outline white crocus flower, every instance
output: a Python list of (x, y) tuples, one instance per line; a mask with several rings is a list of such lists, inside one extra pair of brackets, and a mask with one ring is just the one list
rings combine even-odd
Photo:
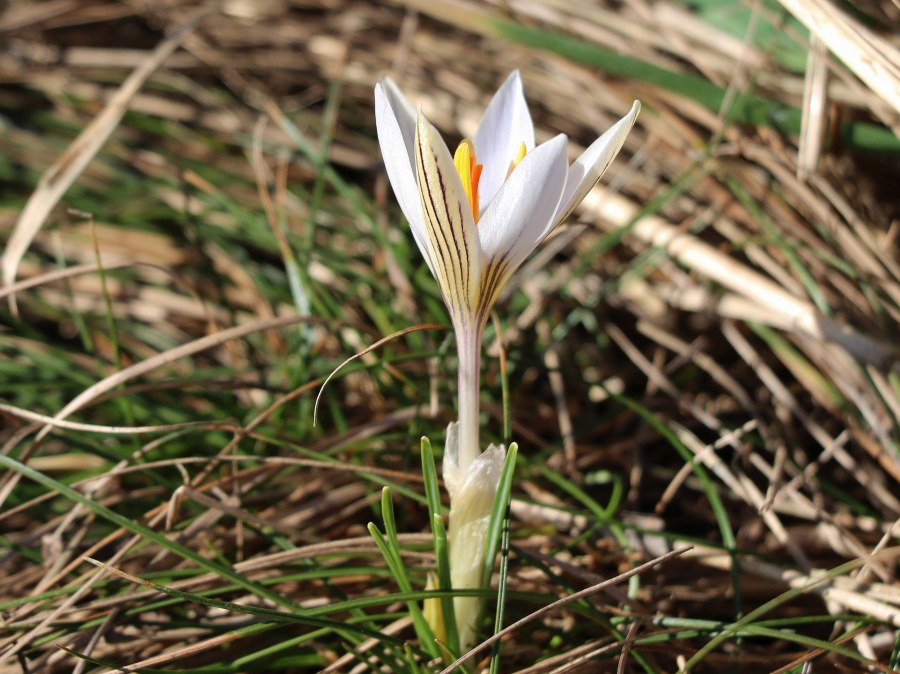
[[(518, 72), (513, 72), (491, 100), (473, 140), (463, 140), (453, 156), (440, 135), (420, 111), (416, 112), (390, 78), (375, 86), (377, 132), (390, 182), (418, 246), (439, 285), (456, 333), (458, 354), (458, 421), (450, 425), (443, 472), (451, 497), (450, 535), (452, 584), (456, 588), (479, 587), (478, 566), (483, 555), (484, 535), (504, 456), (503, 448), (491, 448), (482, 454), (478, 438), (480, 348), (483, 331), (491, 309), (513, 273), (550, 232), (569, 215), (595, 185), (619, 151), (641, 108), (636, 101), (630, 112), (590, 146), (571, 166), (567, 160), (567, 138), (561, 134), (535, 147), (534, 131)], [(462, 597), (455, 602), (463, 649), (471, 642), (477, 615), (460, 616)]]

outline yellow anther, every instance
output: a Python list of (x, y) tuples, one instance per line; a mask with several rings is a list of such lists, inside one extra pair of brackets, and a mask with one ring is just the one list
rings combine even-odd
[(522, 141), (518, 149), (517, 155), (514, 161), (514, 165), (518, 165), (524, 158), (527, 152), (526, 144)]
[(525, 143), (521, 142), (519, 146), (518, 151), (515, 158), (511, 162), (507, 174), (507, 179), (516, 167), (524, 158), (526, 156), (527, 150)]
[(465, 138), (459, 145), (454, 155), (454, 163), (461, 180), (467, 198), (476, 222), (479, 218), (478, 187), (483, 166), (476, 163), (476, 157), (473, 143)]

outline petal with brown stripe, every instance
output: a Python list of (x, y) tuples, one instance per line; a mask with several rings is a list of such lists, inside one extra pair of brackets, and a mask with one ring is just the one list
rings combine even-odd
[(419, 111), (417, 122), (415, 155), (418, 187), (434, 270), (446, 303), (455, 321), (472, 315), (476, 304), (482, 255), (473, 215), (449, 150), (438, 132)]

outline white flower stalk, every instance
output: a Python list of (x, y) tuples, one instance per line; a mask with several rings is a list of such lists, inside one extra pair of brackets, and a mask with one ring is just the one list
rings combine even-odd
[[(483, 331), (494, 303), (514, 272), (547, 235), (569, 215), (595, 185), (619, 151), (640, 110), (636, 101), (630, 112), (590, 146), (572, 165), (567, 162), (567, 138), (561, 134), (535, 147), (534, 131), (518, 72), (513, 72), (494, 96), (473, 139), (462, 141), (453, 156), (440, 135), (420, 111), (416, 113), (390, 78), (375, 86), (377, 132), (390, 182), (418, 246), (439, 285), (456, 334), (458, 357), (458, 422), (450, 425), (444, 463), (444, 478), (451, 496), (450, 536), (451, 578), (454, 588), (480, 587), (480, 565), (484, 552), (484, 536), (502, 466), (504, 449), (492, 447), (482, 453), (478, 439), (480, 354)], [(463, 649), (472, 643), (479, 602), (461, 602), (459, 598), (455, 602)]]

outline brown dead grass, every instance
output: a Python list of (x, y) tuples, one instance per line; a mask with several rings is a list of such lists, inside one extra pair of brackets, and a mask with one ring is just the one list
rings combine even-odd
[[(639, 98), (645, 108), (608, 180), (520, 275), (528, 306), (506, 322), (505, 342), (527, 368), (513, 394), (513, 435), (528, 448), (560, 447), (547, 463), (576, 481), (599, 470), (620, 469), (629, 479), (623, 514), (635, 560), (662, 554), (680, 539), (718, 540), (713, 519), (688, 466), (635, 411), (610, 403), (621, 390), (653, 412), (709, 472), (727, 505), (739, 549), (772, 555), (772, 561), (742, 557), (738, 573), (745, 606), (755, 606), (848, 560), (864, 560), (859, 568), (811, 588), (787, 613), (858, 614), (880, 619), (842, 644), (885, 666), (900, 627), (896, 556), (869, 557), (900, 542), (898, 429), (900, 406), (897, 158), (845, 153), (827, 134), (838, 120), (864, 120), (898, 130), (896, 37), (883, 29), (899, 19), (895, 3), (865, 3), (876, 25), (860, 30), (855, 20), (829, 13), (835, 27), (855, 35), (838, 64), (827, 39), (813, 47), (809, 81), (776, 65), (771, 54), (700, 21), (679, 3), (485, 2), (229, 0), (220, 4), (58, 1), (42, 3), (11, 2), (0, 19), (2, 108), (47, 113), (83, 132), (67, 149), (50, 143), (23, 113), (1, 133), (2, 150), (23, 170), (15, 185), (29, 206), (2, 209), (4, 299), (30, 291), (51, 307), (74, 301), (84, 313), (104, 312), (92, 246), (102, 240), (104, 267), (130, 267), (142, 282), (134, 288), (109, 278), (114, 313), (193, 346), (165, 355), (135, 339), (128, 349), (144, 359), (109, 377), (91, 361), (78, 362), (100, 386), (46, 417), (63, 419), (85, 402), (184, 354), (211, 348), (210, 360), (252, 374), (253, 354), (226, 344), (234, 317), (259, 321), (253, 330), (289, 323), (234, 259), (211, 243), (185, 249), (159, 231), (118, 241), (116, 230), (63, 211), (71, 182), (101, 190), (110, 182), (110, 158), (145, 176), (167, 175), (190, 188), (256, 205), (267, 187), (296, 223), (309, 215), (309, 202), (279, 192), (278, 183), (309, 189), (316, 176), (310, 162), (285, 160), (293, 143), (278, 120), (283, 113), (314, 139), (329, 126), (334, 140), (322, 150), (337, 173), (375, 195), (385, 230), (399, 229), (374, 137), (372, 85), (388, 72), (447, 134), (468, 135), (494, 86), (513, 68), (521, 69), (541, 139), (558, 130), (584, 146)], [(11, 547), (0, 561), (0, 601), (77, 583), (81, 591), (9, 610), (2, 622), (28, 628), (0, 635), (0, 673), (86, 671), (70, 655), (39, 639), (59, 625), (101, 617), (101, 624), (60, 640), (97, 658), (159, 667), (214, 662), (236, 618), (212, 612), (203, 619), (216, 633), (190, 628), (134, 628), (122, 617), (127, 606), (159, 596), (144, 589), (105, 598), (91, 588), (103, 576), (81, 560), (91, 555), (136, 574), (175, 563), (154, 548), (133, 554), (134, 540), (122, 530), (96, 537), (92, 518), (78, 507), (41, 523), (22, 506), (0, 514), (7, 540), (42, 550), (49, 567), (33, 565)], [(206, 509), (177, 536), (188, 545), (240, 551), (236, 569), (256, 579), (325, 545), (334, 553), (372, 554), (362, 529), (374, 498), (355, 472), (311, 464), (304, 484), (278, 478), (283, 462), (221, 472), (197, 469), (176, 494), (155, 486), (139, 496), (158, 505), (140, 516), (146, 524), (166, 531), (179, 521), (184, 500)], [(800, 138), (728, 123), (724, 116), (650, 84), (616, 79), (553, 54), (504, 40), (486, 19), (495, 16), (566, 34), (740, 91), (751, 82), (766, 97), (807, 110)], [(517, 544), (577, 589), (628, 568), (628, 557), (615, 542), (592, 538), (549, 556), (586, 529), (589, 520), (553, 508), (579, 505), (537, 476), (516, 488), (512, 527), (531, 532)], [(613, 593), (598, 600), (605, 611), (731, 620), (733, 555), (700, 545), (647, 580), (635, 599)], [(354, 425), (346, 434), (316, 441), (320, 451), (402, 429), (418, 413), (382, 397), (377, 374), (363, 374), (344, 390)], [(577, 659), (609, 642), (568, 643), (556, 659), (534, 666), (554, 630), (565, 634), (578, 618), (562, 612), (520, 642), (508, 662), (520, 671), (602, 671)], [(804, 648), (771, 643), (710, 656), (703, 671), (769, 671), (810, 656)], [(66, 468), (40, 462), (68, 452), (29, 443), (50, 431), (43, 417), (32, 427), (11, 423), (0, 434), (5, 450), (49, 471)], [(412, 283), (386, 251), (376, 262), (409, 323), (421, 322)], [(161, 147), (145, 147), (141, 130), (121, 117), (128, 108), (191, 130)], [(604, 349), (577, 329), (558, 340), (554, 331), (578, 305), (587, 307), (610, 341)], [(137, 498), (121, 488), (126, 462), (83, 489), (112, 508)], [(220, 166), (247, 182), (218, 186), (172, 165), (172, 156)], [(510, 576), (512, 589), (559, 594), (555, 580), (523, 564)], [(663, 672), (702, 641), (643, 649)], [(252, 527), (271, 526), (299, 546), (289, 554), (262, 547)], [(184, 270), (209, 261), (231, 284), (212, 289)], [(319, 586), (297, 586), (291, 594), (304, 607), (327, 601)], [(340, 295), (341, 275), (314, 264), (308, 273)], [(251, 376), (240, 395), (249, 409), (259, 408), (259, 380)], [(348, 596), (376, 590), (369, 579), (339, 579)], [(691, 185), (648, 214), (640, 210), (686, 179)], [(177, 189), (158, 196), (190, 214), (195, 206)], [(418, 488), (417, 472), (396, 464), (390, 477)], [(36, 261), (59, 253), (73, 265), (65, 274)], [(347, 338), (358, 351), (375, 340), (370, 326)], [(325, 336), (315, 349), (339, 358), (350, 353)], [(314, 388), (314, 384), (279, 393), (278, 409)], [(825, 0), (800, 0), (782, 5), (812, 11), (831, 7)], [(180, 585), (193, 591), (214, 586), (214, 577), (198, 576)], [(235, 431), (224, 457), (257, 426), (252, 421)], [(180, 48), (170, 55), (158, 47), (181, 27)], [(603, 256), (595, 253), (624, 227), (622, 243)], [(340, 235), (330, 245), (351, 255), (357, 243)], [(9, 473), (0, 492), (7, 500), (20, 483)], [(431, 413), (450, 416), (447, 400), (431, 400)], [(339, 104), (329, 116), (322, 109), (336, 85)], [(252, 158), (246, 139), (256, 128), (260, 152)], [(240, 499), (265, 484), (269, 499)], [(357, 324), (369, 324), (362, 308), (349, 307)], [(26, 337), (8, 333), (3, 338), (32, 349)], [(334, 211), (338, 224), (352, 222), (352, 211)], [(276, 333), (268, 335), (268, 347), (285, 350)], [(491, 362), (485, 380), (496, 385), (497, 365)], [(412, 634), (402, 621), (390, 629)]]

